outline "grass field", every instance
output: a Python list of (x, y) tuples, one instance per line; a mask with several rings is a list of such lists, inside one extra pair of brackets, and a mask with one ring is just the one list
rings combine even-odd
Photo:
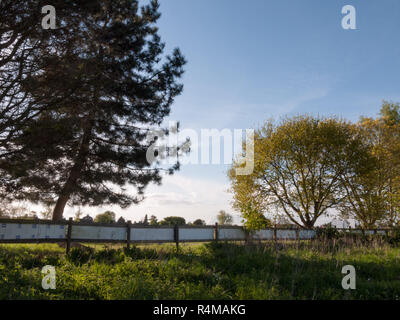
[[(400, 299), (400, 249), (385, 245), (355, 246), (350, 247), (333, 243), (328, 244), (303, 243), (299, 246), (295, 243), (280, 244), (276, 246), (271, 243), (261, 243), (249, 246), (230, 243), (209, 243), (207, 244), (184, 245), (177, 251), (173, 245), (158, 245), (134, 247), (129, 250), (122, 248), (106, 248), (98, 246), (87, 249), (74, 248), (68, 257), (64, 254), (64, 249), (55, 244), (27, 245), (0, 245), (0, 299)], [(56, 266), (56, 290), (44, 290), (41, 286), (42, 279), (41, 268), (46, 265)], [(356, 268), (356, 290), (344, 290), (341, 285), (342, 277), (342, 266), (351, 264)]]

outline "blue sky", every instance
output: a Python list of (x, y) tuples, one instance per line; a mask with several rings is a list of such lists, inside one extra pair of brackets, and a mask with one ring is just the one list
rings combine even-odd
[[(188, 61), (183, 79), (184, 91), (173, 106), (169, 120), (179, 120), (182, 128), (200, 129), (205, 128), (215, 129), (253, 128), (272, 117), (309, 113), (327, 116), (336, 115), (355, 121), (361, 116), (377, 116), (382, 99), (400, 101), (399, 81), (400, 61), (400, 0), (351, 0), (345, 1), (301, 0), (161, 0), (159, 28), (167, 52), (178, 46)], [(140, 205), (124, 210), (113, 208), (118, 214), (133, 221), (138, 220), (146, 214), (154, 214), (160, 218), (170, 215), (180, 215), (191, 221), (197, 218), (205, 219), (209, 224), (214, 222), (219, 209), (234, 213), (230, 205), (229, 183), (226, 177), (227, 165), (186, 165), (175, 176), (166, 178), (161, 187), (149, 186), (147, 200)], [(356, 8), (357, 30), (345, 30), (341, 27), (342, 7), (349, 4)], [(103, 208), (84, 209), (92, 214), (101, 212)], [(74, 208), (67, 209), (70, 216)]]

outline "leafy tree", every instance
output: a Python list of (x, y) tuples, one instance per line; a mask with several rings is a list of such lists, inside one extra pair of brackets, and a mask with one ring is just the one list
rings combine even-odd
[(231, 225), (233, 222), (233, 216), (231, 214), (227, 213), (223, 210), (220, 210), (218, 215), (217, 216), (217, 222), (221, 225)]
[(276, 212), (273, 216), (272, 225), (278, 227), (283, 228), (287, 226), (293, 226), (293, 225), (289, 219), (286, 214), (283, 214), (279, 212)]
[(235, 169), (245, 164), (235, 162), (229, 173), (234, 197), (234, 206), (240, 210), (250, 220), (254, 217), (258, 220), (270, 207), (284, 212), (291, 222), (301, 227), (312, 228), (319, 217), (324, 214), (330, 209), (338, 206), (345, 198), (341, 176), (354, 173), (360, 162), (365, 162), (368, 155), (360, 138), (354, 135), (354, 125), (341, 120), (326, 118), (314, 118), (308, 115), (284, 119), (277, 125), (270, 121), (254, 133), (254, 172), (249, 175), (236, 175)]
[(104, 213), (96, 215), (94, 222), (99, 223), (103, 223), (110, 224), (115, 223), (116, 215), (114, 212), (110, 211), (105, 211)]
[(381, 119), (386, 125), (391, 126), (396, 126), (400, 124), (400, 103), (394, 103), (390, 102), (384, 101), (383, 102), (380, 112)]
[(171, 216), (163, 219), (159, 224), (162, 225), (174, 226), (175, 225), (184, 225), (186, 224), (186, 220), (183, 217)]
[(243, 209), (241, 209), (244, 225), (247, 230), (259, 230), (263, 229), (270, 228), (272, 227), (272, 223), (270, 219), (267, 219), (261, 211), (255, 207), (251, 205), (250, 201), (247, 206), (243, 205), (240, 207)]
[(362, 118), (359, 124), (359, 128), (362, 132), (365, 144), (369, 146), (370, 158), (365, 164), (360, 163), (357, 174), (345, 177), (344, 182), (347, 197), (341, 208), (343, 213), (356, 219), (360, 223), (361, 227), (368, 228), (376, 227), (378, 223), (392, 226), (397, 224), (399, 220), (399, 204), (396, 198), (400, 191), (398, 180), (400, 176), (400, 135), (399, 106), (394, 104), (384, 102), (381, 111), (381, 118), (374, 119), (370, 118)]
[(193, 221), (192, 225), (199, 226), (205, 226), (206, 224), (204, 220), (200, 219), (195, 219), (197, 220)]
[(384, 192), (385, 186), (385, 174), (382, 159), (375, 151), (379, 151), (374, 147), (377, 147), (373, 141), (376, 134), (380, 134), (379, 124), (371, 119), (364, 119), (360, 125), (360, 129), (362, 130), (365, 141), (370, 147), (371, 158), (357, 168), (356, 174), (343, 175), (343, 184), (347, 196), (340, 206), (340, 210), (345, 217), (351, 216), (357, 219), (363, 228), (373, 228), (377, 221), (381, 220), (386, 213), (385, 196)]
[(125, 224), (126, 223), (125, 219), (121, 216), (118, 220), (117, 223), (120, 224)]
[(146, 214), (143, 220), (143, 225), (147, 226), (148, 224), (149, 226), (149, 222), (147, 214)]
[(158, 221), (157, 217), (153, 215), (152, 214), (149, 220), (149, 225), (154, 226), (158, 225), (159, 224)]
[[(27, 199), (34, 202), (54, 202), (53, 220), (61, 220), (66, 204), (94, 206), (108, 204), (117, 204), (124, 208), (143, 200), (144, 189), (150, 182), (161, 183), (161, 171), (147, 161), (146, 153), (155, 140), (146, 138), (150, 130), (159, 126), (168, 113), (175, 97), (181, 93), (183, 86), (176, 81), (181, 77), (185, 60), (177, 48), (171, 55), (163, 57), (164, 44), (160, 40), (156, 23), (160, 16), (156, 0), (140, 8), (136, 0), (99, 0), (79, 9), (79, 24), (65, 26), (71, 35), (66, 39), (60, 38), (54, 50), (45, 49), (41, 50), (43, 71), (27, 78), (24, 87), (25, 92), (35, 98), (34, 104), (36, 109), (47, 110), (26, 123), (20, 133), (11, 143), (21, 152), (11, 154), (5, 159), (2, 169), (13, 177), (7, 188), (12, 188), (15, 199)], [(68, 98), (61, 101), (53, 108), (45, 99), (50, 93), (64, 97), (68, 92)], [(125, 192), (125, 185), (134, 185), (137, 190), (136, 196)], [(180, 167), (178, 163), (166, 171), (171, 174)]]
[(384, 100), (380, 113), (382, 122), (386, 132), (384, 141), (386, 152), (386, 159), (385, 166), (388, 173), (387, 189), (388, 193), (388, 213), (386, 221), (391, 226), (398, 225), (400, 222), (400, 142), (400, 103), (391, 103)]
[(262, 192), (255, 187), (253, 177), (250, 175), (243, 175), (240, 179), (240, 183), (236, 184), (231, 191), (235, 190), (235, 200), (233, 203), (234, 208), (241, 212), (241, 217), (242, 215), (244, 225), (247, 230), (260, 230), (268, 227), (271, 225), (271, 221), (265, 217), (264, 213), (267, 209), (264, 205), (264, 200)]

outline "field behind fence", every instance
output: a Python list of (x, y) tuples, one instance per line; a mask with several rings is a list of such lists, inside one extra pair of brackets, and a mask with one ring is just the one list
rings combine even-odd
[[(254, 239), (252, 240), (309, 240), (314, 238), (316, 234), (315, 230), (295, 229), (285, 229), (277, 228), (260, 230), (250, 235), (240, 226), (222, 226), (217, 225), (211, 226), (141, 226), (133, 225), (129, 222), (125, 224), (115, 224), (83, 223), (73, 222), (71, 218), (69, 221), (54, 222), (46, 220), (6, 219), (0, 219), (0, 243), (19, 243), (62, 242), (66, 243), (66, 249), (68, 253), (72, 242), (84, 242), (88, 243), (92, 242), (105, 243), (124, 243), (128, 246), (133, 243), (166, 243), (170, 242), (178, 244), (182, 242), (235, 241)], [(372, 230), (340, 229), (344, 232), (350, 232), (370, 234), (378, 234), (385, 235), (388, 230)]]

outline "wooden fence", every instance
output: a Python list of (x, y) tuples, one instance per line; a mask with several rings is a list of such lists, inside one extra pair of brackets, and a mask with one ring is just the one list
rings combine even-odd
[[(315, 237), (315, 230), (295, 229), (282, 229), (278, 228), (261, 230), (250, 235), (241, 226), (220, 226), (216, 224), (213, 226), (141, 226), (133, 225), (129, 222), (125, 224), (115, 224), (83, 223), (73, 222), (71, 218), (69, 221), (55, 222), (44, 220), (12, 219), (0, 219), (0, 243), (43, 243), (62, 242), (66, 243), (66, 251), (69, 252), (72, 242), (95, 243), (123, 243), (129, 246), (133, 243), (165, 243), (169, 242), (174, 243), (178, 246), (180, 242), (236, 241), (253, 239), (256, 240), (309, 240)], [(380, 234), (385, 235), (388, 230), (372, 230), (340, 229), (345, 232), (349, 232), (371, 234)]]

